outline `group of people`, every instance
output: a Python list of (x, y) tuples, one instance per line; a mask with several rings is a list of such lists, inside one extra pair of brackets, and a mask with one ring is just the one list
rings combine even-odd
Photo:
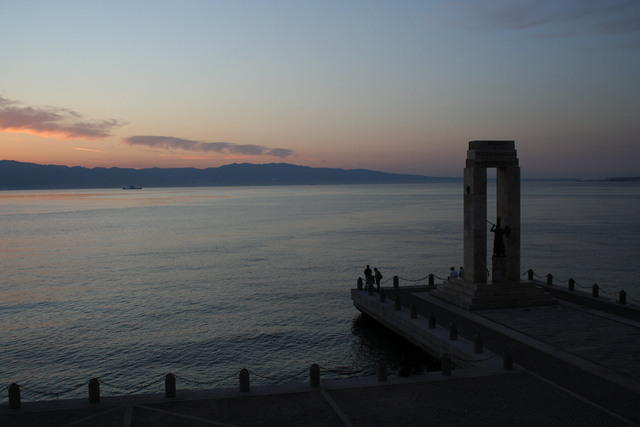
[(380, 288), (380, 283), (383, 277), (379, 270), (375, 266), (372, 272), (370, 265), (366, 265), (366, 267), (364, 271), (365, 281), (367, 288), (374, 286), (374, 282), (378, 289)]
[(464, 278), (464, 270), (462, 266), (460, 267), (459, 272), (453, 267), (454, 266), (450, 267), (450, 272), (448, 278), (449, 280), (453, 279), (457, 279), (460, 278), (460, 279)]

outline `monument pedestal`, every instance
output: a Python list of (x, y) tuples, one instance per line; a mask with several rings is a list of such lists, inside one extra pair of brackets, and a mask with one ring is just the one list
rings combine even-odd
[(494, 283), (473, 283), (458, 279), (450, 279), (438, 285), (438, 288), (430, 294), (462, 308), (473, 310), (524, 307), (556, 304), (555, 300), (541, 287), (529, 281)]

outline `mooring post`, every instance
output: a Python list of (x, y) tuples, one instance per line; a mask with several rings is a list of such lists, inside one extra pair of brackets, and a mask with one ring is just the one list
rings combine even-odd
[(455, 322), (452, 322), (450, 326), (449, 335), (449, 339), (452, 340), (457, 340), (458, 338), (458, 331), (457, 326)]
[(244, 393), (245, 392), (250, 392), (250, 378), (249, 371), (245, 368), (244, 368), (240, 370), (239, 375), (239, 391)]
[(568, 281), (568, 288), (570, 291), (574, 291), (575, 289), (575, 280), (572, 278), (571, 277)]
[(431, 330), (432, 329), (436, 328), (436, 318), (433, 314), (429, 316), (429, 322), (428, 326)]
[(399, 286), (399, 278), (396, 274), (396, 276), (393, 276), (393, 286), (394, 288), (398, 288)]
[(512, 353), (508, 350), (506, 350), (503, 355), (503, 366), (504, 370), (512, 370), (513, 368), (513, 358)]
[(483, 353), (483, 340), (480, 334), (476, 334), (474, 338), (474, 351), (476, 354), (480, 354)]
[(379, 296), (380, 302), (385, 303), (386, 301), (386, 292), (385, 294), (384, 290), (381, 290), (379, 294)]
[(411, 307), (410, 317), (413, 319), (417, 319), (418, 317), (417, 308), (415, 304), (412, 304)]
[(444, 353), (441, 358), (441, 363), (442, 375), (445, 376), (451, 376), (452, 370), (452, 361), (450, 356), (448, 353)]
[(363, 288), (363, 281), (362, 277), (358, 277), (357, 282), (357, 288), (358, 290), (362, 290)]
[(88, 385), (89, 403), (92, 404), (98, 404), (100, 401), (100, 386), (98, 378), (93, 378), (89, 380)]
[(176, 378), (174, 374), (170, 373), (168, 373), (165, 377), (165, 397), (168, 398), (175, 398), (176, 396)]
[(619, 303), (623, 305), (626, 305), (626, 292), (623, 290), (622, 289), (619, 293)]
[(534, 271), (532, 269), (528, 269), (530, 270), (527, 270), (527, 277), (529, 281), (533, 281), (534, 277)]
[(398, 295), (397, 294), (395, 300), (394, 305), (394, 309), (399, 311), (400, 309), (401, 311), (401, 305), (400, 296)]
[(320, 368), (318, 364), (314, 363), (310, 366), (309, 370), (310, 386), (313, 387), (319, 387), (320, 383)]
[(18, 409), (21, 407), (21, 403), (20, 386), (16, 383), (11, 383), (8, 388), (9, 408), (12, 409)]
[(599, 287), (597, 283), (593, 283), (595, 284), (592, 287), (592, 296), (596, 298), (599, 297)]
[(433, 275), (432, 273), (428, 275), (428, 286), (432, 288), (436, 287), (435, 286), (434, 277), (434, 273)]
[(378, 364), (377, 369), (377, 378), (378, 382), (386, 382), (387, 380), (387, 369), (385, 364), (381, 362), (381, 363)]
[(547, 281), (547, 285), (553, 285), (553, 276), (550, 272), (546, 277)]

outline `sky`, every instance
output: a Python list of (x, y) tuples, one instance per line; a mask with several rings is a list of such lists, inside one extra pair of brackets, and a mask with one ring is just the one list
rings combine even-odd
[(91, 167), (213, 167), (225, 164), (285, 162), (316, 167), (358, 168), (436, 176), (461, 176), (469, 140), (496, 139), (515, 140), (524, 178), (640, 176), (640, 0), (455, 0), (427, 1), (393, 0), (147, 1), (58, 1), (0, 0), (0, 159)]

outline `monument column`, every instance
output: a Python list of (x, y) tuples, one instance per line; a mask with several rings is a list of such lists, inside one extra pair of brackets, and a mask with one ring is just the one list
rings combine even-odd
[(520, 170), (519, 166), (497, 167), (497, 216), (501, 218), (503, 227), (509, 227), (509, 232), (504, 239), (506, 257), (505, 264), (505, 279), (510, 282), (517, 284), (520, 280), (520, 200)]
[(464, 268), (465, 272), (464, 281), (471, 283), (487, 283), (487, 261), (486, 256), (487, 234), (487, 227), (486, 223), (487, 217), (487, 173), (485, 167), (475, 167), (474, 160), (470, 158), (464, 171)]

